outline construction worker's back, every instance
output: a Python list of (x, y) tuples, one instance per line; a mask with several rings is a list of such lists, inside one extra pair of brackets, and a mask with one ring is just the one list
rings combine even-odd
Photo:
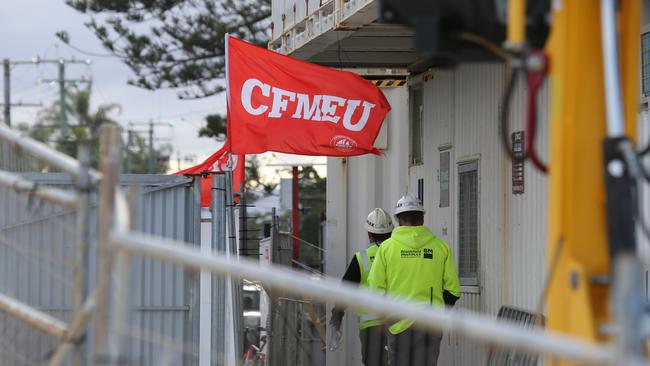
[[(394, 297), (429, 306), (453, 306), (460, 296), (460, 287), (451, 250), (444, 241), (434, 236), (428, 228), (423, 226), (425, 210), (420, 199), (406, 195), (397, 201), (394, 213), (400, 226), (392, 231), (391, 237), (383, 242), (375, 257), (368, 280), (370, 288)], [(386, 350), (388, 366), (400, 365), (421, 366), (436, 366), (439, 354), (442, 334), (437, 332), (428, 332), (411, 327), (415, 319), (403, 319), (389, 325)]]
[[(378, 250), (369, 279), (370, 286), (383, 291), (394, 296), (418, 302), (441, 306), (445, 305), (445, 291), (456, 297), (460, 296), (460, 288), (452, 255), (448, 245), (442, 240), (434, 236), (426, 226), (403, 226), (395, 229), (392, 234), (390, 239), (386, 240)], [(409, 328), (413, 322), (412, 320), (402, 320), (390, 326), (389, 330), (393, 334), (398, 334)]]

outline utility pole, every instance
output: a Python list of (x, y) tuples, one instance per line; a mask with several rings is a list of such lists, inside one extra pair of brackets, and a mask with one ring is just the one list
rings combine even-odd
[(4, 121), (9, 127), (11, 124), (11, 114), (10, 112), (11, 108), (10, 85), (10, 60), (5, 58), (3, 61), (4, 75)]
[(148, 126), (147, 132), (148, 134), (148, 146), (149, 154), (147, 162), (147, 171), (150, 175), (154, 173), (155, 150), (154, 152), (154, 126), (160, 126), (173, 127), (172, 123), (162, 122), (154, 122), (152, 119), (148, 122), (129, 122), (130, 132), (145, 132), (143, 131), (136, 131), (132, 129), (132, 126), (139, 125), (144, 125)]
[(83, 64), (90, 65), (90, 60), (81, 61), (81, 60), (70, 59), (42, 60), (37, 58), (35, 61), (36, 64), (41, 63), (54, 63), (58, 65), (58, 77), (56, 80), (48, 79), (41, 80), (44, 82), (57, 82), (59, 86), (59, 117), (61, 140), (66, 141), (68, 138), (68, 122), (65, 95), (65, 87), (66, 83), (88, 83), (91, 81), (84, 78), (78, 79), (65, 79), (65, 68), (66, 64)]
[(130, 155), (132, 154), (131, 149), (133, 140), (133, 131), (130, 127), (127, 132), (128, 136), (127, 139), (126, 152), (127, 156), (126, 169), (126, 173), (129, 174), (131, 173), (132, 156)]
[(153, 136), (154, 132), (154, 125), (153, 120), (150, 120), (149, 125), (149, 146), (148, 173), (153, 175), (154, 159)]
[(61, 59), (58, 66), (59, 71), (59, 75), (58, 79), (59, 83), (59, 93), (60, 101), (59, 99), (60, 109), (60, 121), (61, 139), (66, 140), (68, 136), (68, 131), (67, 110), (65, 100), (65, 64)]
[(15, 61), (13, 62), (6, 58), (3, 61), (3, 72), (4, 76), (3, 79), (4, 89), (3, 118), (5, 123), (9, 126), (11, 125), (11, 107), (38, 107), (42, 106), (42, 103), (11, 103), (11, 66), (15, 65), (34, 64), (37, 59), (34, 59), (30, 61)]

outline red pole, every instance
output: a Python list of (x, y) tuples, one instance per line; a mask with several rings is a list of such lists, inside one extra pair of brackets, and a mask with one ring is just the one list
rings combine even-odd
[(292, 169), (293, 176), (292, 199), (292, 225), (294, 238), (293, 239), (293, 254), (292, 256), (293, 260), (298, 261), (299, 259), (299, 242), (297, 238), (299, 235), (299, 206), (298, 195), (299, 191), (298, 178), (298, 167), (294, 166)]

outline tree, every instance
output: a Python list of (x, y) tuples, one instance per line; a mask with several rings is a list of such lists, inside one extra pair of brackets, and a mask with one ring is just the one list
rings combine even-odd
[[(128, 83), (151, 90), (166, 88), (178, 88), (180, 98), (200, 98), (216, 94), (224, 90), (222, 79), (225, 74), (224, 51), (224, 37), (226, 33), (259, 45), (265, 45), (269, 38), (268, 28), (271, 11), (271, 0), (66, 0), (67, 4), (78, 11), (91, 15), (86, 25), (96, 36), (111, 55), (121, 58), (136, 75)], [(72, 45), (70, 35), (64, 30), (56, 34), (63, 42)]]
[[(105, 123), (117, 123), (110, 115), (121, 112), (121, 106), (115, 103), (99, 105), (96, 111), (91, 111), (91, 83), (85, 89), (69, 88), (65, 91), (65, 106), (69, 119), (69, 125), (68, 136), (62, 136), (60, 128), (60, 113), (61, 105), (58, 101), (38, 112), (37, 124), (28, 129), (30, 136), (40, 141), (53, 143), (56, 149), (76, 158), (78, 142), (86, 141), (96, 146), (99, 139), (99, 127)], [(94, 151), (91, 158), (95, 164), (98, 160), (98, 151)]]
[[(126, 145), (127, 150), (126, 154), (130, 154), (130, 156), (126, 155), (124, 160), (123, 171), (128, 173), (141, 174), (149, 173), (149, 158), (150, 154), (148, 145), (143, 137), (135, 133), (132, 136), (131, 143)], [(172, 147), (168, 144), (164, 144), (156, 148), (154, 146), (153, 169), (153, 174), (165, 174), (167, 171), (170, 157), (172, 153)]]
[[(305, 166), (300, 170), (299, 177), (299, 202), (300, 206), (299, 227), (299, 236), (300, 238), (317, 246), (321, 246), (320, 227), (326, 211), (326, 178), (321, 177), (313, 167)], [(323, 257), (321, 251), (313, 247), (306, 245), (302, 245), (300, 253), (300, 261), (305, 264), (313, 268), (321, 269), (322, 261)]]
[[(122, 108), (116, 103), (99, 105), (96, 110), (91, 111), (91, 85), (84, 89), (71, 88), (66, 91), (66, 100), (65, 107), (68, 114), (70, 123), (68, 137), (62, 138), (60, 127), (60, 103), (56, 102), (39, 111), (36, 125), (19, 124), (18, 129), (23, 131), (36, 140), (52, 145), (58, 150), (70, 156), (76, 157), (78, 147), (80, 142), (88, 142), (91, 147), (91, 165), (97, 169), (99, 160), (99, 133), (101, 125), (107, 123), (118, 124), (111, 114), (119, 112)], [(128, 148), (132, 157), (130, 173), (147, 173), (149, 150), (142, 137), (136, 135)], [(171, 151), (171, 146), (164, 145), (154, 150), (154, 173), (165, 173)], [(44, 169), (40, 166), (36, 170)]]
[(251, 188), (259, 190), (262, 190), (265, 195), (272, 195), (278, 185), (277, 183), (269, 182), (263, 179), (262, 175), (260, 174), (259, 169), (261, 164), (258, 157), (255, 155), (246, 156), (247, 158), (245, 169), (245, 185), (247, 188)]
[(227, 131), (226, 118), (222, 115), (212, 114), (205, 117), (206, 122), (206, 126), (201, 128), (199, 131), (199, 137), (210, 137), (214, 138), (218, 141), (224, 141), (226, 136)]

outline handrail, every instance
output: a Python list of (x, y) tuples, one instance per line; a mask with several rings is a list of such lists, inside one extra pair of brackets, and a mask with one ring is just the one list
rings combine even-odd
[(0, 170), (0, 185), (11, 189), (18, 193), (29, 194), (44, 200), (70, 208), (74, 208), (77, 207), (77, 195), (71, 192), (59, 189), (39, 185), (29, 180), (23, 178), (16, 174), (2, 170)]
[[(78, 176), (80, 169), (80, 163), (75, 159), (59, 151), (58, 151), (43, 143), (23, 135), (19, 132), (3, 124), (0, 124), (0, 139), (4, 140), (16, 146), (26, 153), (40, 160), (48, 163), (66, 173), (74, 177)], [(91, 169), (90, 173), (92, 184), (101, 180), (101, 173)]]
[(237, 262), (217, 253), (208, 256), (185, 243), (164, 238), (137, 233), (123, 233), (114, 231), (111, 235), (111, 247), (132, 255), (142, 255), (207, 271), (218, 274), (258, 280), (267, 285), (296, 294), (308, 296), (325, 302), (329, 301), (353, 307), (357, 307), (362, 304), (365, 310), (390, 318), (404, 318), (415, 319), (416, 324), (420, 327), (438, 331), (450, 331), (486, 343), (524, 351), (546, 354), (569, 360), (598, 365), (613, 364), (615, 360), (615, 352), (610, 344), (591, 344), (576, 338), (556, 333), (546, 332), (540, 329), (523, 329), (514, 324), (499, 322), (489, 316), (465, 311), (446, 311), (403, 301), (381, 295), (328, 278), (316, 281), (308, 277), (300, 275), (294, 271), (276, 266), (261, 266), (256, 262), (241, 258)]
[(0, 293), (0, 311), (4, 312), (11, 315), (15, 318), (43, 331), (48, 334), (60, 339), (64, 338), (68, 330), (68, 329), (65, 323), (24, 303)]

